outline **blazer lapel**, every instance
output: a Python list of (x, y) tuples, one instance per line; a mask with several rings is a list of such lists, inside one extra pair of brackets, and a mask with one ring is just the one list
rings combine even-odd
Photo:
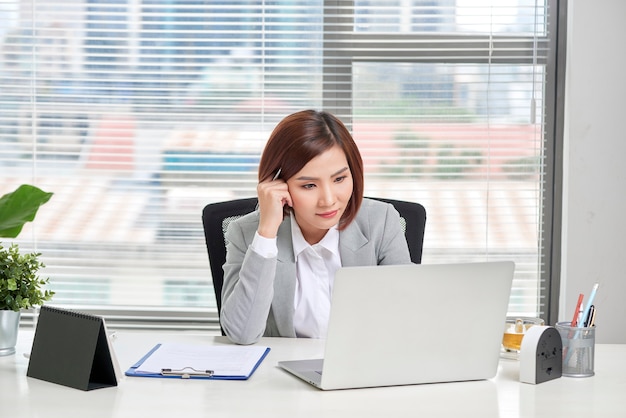
[(274, 287), (274, 298), (272, 304), (272, 308), (277, 327), (280, 331), (282, 335), (290, 335), (295, 337), (295, 332), (293, 328), (294, 301), (296, 282), (296, 269), (292, 241), (290, 220), (286, 217), (279, 229), (277, 235), (277, 242), (278, 250), (276, 272)]
[(363, 252), (367, 243), (369, 242), (368, 238), (364, 235), (357, 222), (352, 222), (345, 230), (340, 231), (339, 248), (342, 264), (344, 266), (358, 266), (368, 262), (370, 260), (364, 259)]

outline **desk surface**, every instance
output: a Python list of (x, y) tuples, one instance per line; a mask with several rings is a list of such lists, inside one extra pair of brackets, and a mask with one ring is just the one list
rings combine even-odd
[[(325, 392), (314, 388), (278, 368), (276, 363), (280, 360), (323, 357), (324, 341), (308, 339), (266, 338), (259, 343), (271, 347), (271, 351), (249, 381), (188, 380), (123, 377), (118, 387), (101, 389), (85, 392), (26, 377), (28, 361), (23, 354), (29, 351), (32, 343), (32, 331), (21, 329), (16, 355), (0, 358), (0, 417), (147, 417), (154, 415), (162, 416), (255, 417), (388, 417), (456, 417), (460, 416), (501, 417), (623, 417), (626, 388), (626, 345), (596, 345), (596, 376), (588, 378), (562, 378), (536, 385), (519, 383), (519, 362), (502, 358), (495, 379), (483, 381), (332, 391)], [(117, 332), (113, 345), (123, 372), (158, 342), (185, 342), (219, 344), (226, 342), (225, 338), (185, 332)]]

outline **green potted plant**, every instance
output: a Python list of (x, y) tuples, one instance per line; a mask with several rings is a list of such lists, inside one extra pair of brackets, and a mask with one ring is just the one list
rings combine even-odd
[[(52, 297), (54, 292), (42, 288), (48, 283), (48, 279), (40, 279), (37, 273), (44, 265), (39, 260), (40, 253), (21, 254), (17, 244), (11, 244), (8, 248), (0, 245), (0, 356), (14, 354), (20, 317), (22, 310), (38, 306)], [(0, 197), (0, 238), (14, 238), (18, 236), (26, 222), (33, 221), (40, 206), (48, 201), (52, 195), (34, 186), (28, 185), (21, 185), (15, 191)]]

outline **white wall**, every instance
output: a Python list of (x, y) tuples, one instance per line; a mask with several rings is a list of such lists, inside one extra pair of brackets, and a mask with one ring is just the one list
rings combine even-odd
[(562, 283), (559, 320), (571, 320), (578, 294), (584, 292), (586, 301), (594, 282), (600, 283), (596, 301), (597, 343), (626, 343), (626, 24), (626, 0), (569, 0), (568, 19), (566, 82), (564, 204)]

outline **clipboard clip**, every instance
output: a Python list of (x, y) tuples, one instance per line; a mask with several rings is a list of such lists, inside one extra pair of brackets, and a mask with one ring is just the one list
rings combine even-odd
[(185, 367), (181, 369), (161, 368), (161, 375), (166, 376), (179, 376), (183, 378), (187, 379), (193, 376), (211, 377), (215, 374), (213, 370), (199, 370), (192, 367)]

